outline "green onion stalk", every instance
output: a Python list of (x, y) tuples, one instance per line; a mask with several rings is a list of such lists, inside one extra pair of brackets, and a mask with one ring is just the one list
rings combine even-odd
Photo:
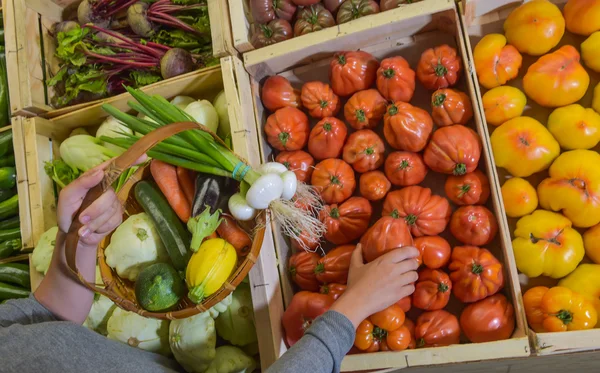
[[(320, 239), (325, 230), (324, 226), (315, 215), (323, 206), (318, 193), (304, 183), (298, 182), (294, 173), (278, 163), (271, 162), (254, 169), (223, 144), (218, 137), (200, 123), (197, 129), (185, 131), (170, 137), (155, 146), (147, 153), (149, 157), (174, 165), (203, 173), (233, 178), (241, 182), (240, 191), (231, 197), (228, 204), (231, 214), (238, 220), (252, 220), (260, 210), (269, 210), (271, 218), (280, 223), (283, 232), (291, 237), (298, 237), (298, 232), (302, 233), (303, 240), (298, 240), (298, 244), (308, 250), (308, 245)], [(102, 141), (124, 148), (129, 148), (141, 137), (162, 126), (180, 122), (196, 122), (192, 117), (159, 95), (150, 96), (137, 89), (126, 87), (136, 101), (128, 102), (129, 107), (149, 118), (144, 119), (122, 112), (109, 104), (103, 104), (103, 109), (131, 130), (134, 134), (126, 134), (118, 138), (101, 137)], [(310, 210), (300, 207), (311, 206)]]

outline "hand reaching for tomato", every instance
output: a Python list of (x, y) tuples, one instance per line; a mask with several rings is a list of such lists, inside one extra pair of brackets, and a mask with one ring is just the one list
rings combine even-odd
[(353, 253), (348, 276), (347, 289), (333, 305), (330, 309), (344, 314), (353, 324), (355, 328), (369, 316), (386, 308), (403, 298), (412, 294), (415, 290), (414, 283), (418, 278), (416, 270), (418, 266), (417, 258), (420, 252), (415, 248), (407, 246), (402, 248), (393, 250), (366, 264), (363, 260), (362, 247), (359, 243)]

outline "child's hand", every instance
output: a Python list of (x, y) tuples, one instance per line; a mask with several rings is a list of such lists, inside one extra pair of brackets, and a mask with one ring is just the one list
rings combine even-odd
[(367, 264), (363, 263), (362, 248), (359, 243), (353, 253), (348, 277), (347, 288), (343, 295), (332, 305), (331, 309), (344, 314), (354, 324), (355, 328), (365, 319), (371, 315), (384, 309), (401, 299), (412, 294), (415, 290), (414, 283), (418, 278), (417, 272), (418, 264), (416, 258), (419, 253), (415, 247), (404, 247), (391, 251)]

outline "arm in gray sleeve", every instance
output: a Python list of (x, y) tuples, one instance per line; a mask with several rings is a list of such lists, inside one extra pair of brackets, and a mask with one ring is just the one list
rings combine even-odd
[(0, 328), (4, 327), (8, 327), (14, 324), (26, 325), (52, 321), (57, 321), (56, 317), (36, 300), (31, 294), (28, 298), (14, 300), (10, 300), (0, 306)]
[(353, 344), (355, 336), (355, 330), (351, 322), (343, 314), (333, 311), (329, 311), (314, 321), (303, 337), (269, 368), (266, 373), (326, 373), (339, 372), (342, 360)]

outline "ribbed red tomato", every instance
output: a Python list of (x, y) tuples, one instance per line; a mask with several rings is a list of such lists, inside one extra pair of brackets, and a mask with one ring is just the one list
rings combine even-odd
[(459, 241), (467, 245), (480, 246), (486, 245), (492, 242), (496, 235), (498, 230), (496, 219), (492, 212), (483, 206), (462, 206), (453, 213), (450, 224), (450, 231)]
[(290, 151), (302, 149), (306, 144), (308, 140), (310, 128), (307, 116), (299, 109), (292, 107), (285, 107), (268, 116), (264, 129), (269, 144), (274, 148), (281, 151), (286, 150)]
[(333, 58), (330, 64), (330, 68), (329, 77), (333, 91), (339, 96), (344, 97), (349, 96), (358, 91), (367, 89), (372, 86), (376, 78), (376, 73), (380, 63), (369, 53), (361, 51), (338, 52)]
[(383, 59), (377, 72), (377, 87), (380, 93), (389, 101), (397, 101), (410, 102), (413, 96), (415, 88), (415, 73), (410, 67), (405, 58), (398, 56)]
[(342, 160), (330, 158), (322, 161), (316, 165), (311, 178), (311, 183), (320, 193), (323, 200), (329, 204), (340, 203), (349, 198), (354, 192), (356, 185), (356, 181), (352, 167)]
[(452, 345), (460, 343), (460, 328), (458, 320), (455, 316), (444, 310), (437, 310), (423, 313), (417, 320), (415, 331), (415, 336), (417, 343), (417, 347), (435, 347)]
[(511, 337), (515, 327), (515, 321), (514, 308), (504, 295), (500, 294), (496, 294), (478, 302), (468, 305), (463, 311), (460, 317), (460, 325), (466, 337), (473, 343), (481, 343), (507, 339)]
[(424, 149), (428, 142), (433, 129), (433, 122), (431, 116), (424, 110), (407, 103), (397, 101), (387, 107), (386, 113), (384, 117), (384, 134), (385, 138), (391, 147), (398, 150), (403, 150), (413, 152), (418, 152)]
[(395, 218), (391, 216), (384, 216), (377, 221), (374, 225), (370, 227), (360, 240), (362, 247), (364, 259), (369, 263), (389, 251), (406, 246), (412, 245), (413, 241), (408, 227), (404, 219), (399, 218)]
[(333, 117), (325, 117), (316, 124), (310, 132), (308, 144), (308, 150), (313, 157), (318, 160), (321, 160), (329, 158), (338, 158), (341, 154), (347, 135), (347, 126), (340, 120)]
[(471, 129), (461, 125), (455, 125), (451, 126), (443, 127), (435, 131), (424, 153), (424, 162), (433, 171), (447, 174), (462, 175), (474, 171), (477, 167), (480, 157), (482, 148), (482, 144), (478, 135)]
[(293, 88), (290, 82), (286, 78), (275, 75), (276, 76), (271, 76), (266, 79), (261, 91), (261, 99), (263, 104), (269, 111), (274, 112), (281, 108), (289, 106), (297, 108), (301, 106), (300, 91)]
[(413, 300), (412, 302), (415, 307), (428, 311), (439, 310), (445, 307), (449, 302), (452, 286), (449, 276), (444, 272), (440, 270), (426, 269), (419, 271), (419, 278), (415, 286), (415, 291), (412, 296)]
[(360, 194), (364, 197), (370, 201), (377, 201), (383, 199), (391, 188), (391, 183), (381, 171), (371, 171), (364, 173), (360, 176), (359, 183)]
[(352, 197), (339, 205), (335, 204), (331, 205), (327, 205), (320, 211), (319, 216), (320, 219), (326, 227), (326, 231), (324, 235), (325, 239), (334, 244), (339, 245), (346, 244), (360, 237), (367, 230), (372, 213), (372, 208), (370, 202), (364, 198), (360, 197)]
[(427, 167), (423, 161), (422, 157), (419, 153), (403, 152), (393, 152), (385, 159), (385, 174), (392, 184), (398, 186), (408, 186), (420, 184), (425, 178), (427, 174)]
[(460, 176), (449, 175), (445, 183), (445, 192), (449, 199), (456, 204), (461, 205), (468, 205), (477, 204), (482, 205), (486, 203), (490, 195), (490, 188), (489, 181), (486, 175), (478, 169), (474, 171)]
[(453, 250), (449, 267), (450, 275), (453, 285), (453, 292), (454, 296), (464, 303), (472, 303), (481, 300), (498, 292), (504, 286), (503, 265), (486, 249), (473, 246), (457, 246)]
[(422, 264), (431, 269), (438, 269), (444, 267), (449, 263), (452, 250), (448, 242), (443, 238), (439, 236), (423, 236), (415, 238), (414, 245), (420, 252), (421, 264)]
[(314, 161), (313, 157), (309, 154), (301, 150), (287, 152), (287, 151), (280, 152), (275, 159), (277, 163), (278, 162), (282, 164), (289, 170), (294, 172), (298, 181), (305, 182), (309, 181), (313, 171)]
[(341, 108), (341, 103), (338, 97), (331, 89), (329, 85), (319, 81), (306, 82), (302, 87), (301, 96), (302, 103), (311, 117), (320, 119), (326, 117), (332, 117), (336, 115)]
[(327, 253), (324, 257), (320, 258), (315, 270), (317, 280), (323, 283), (333, 283), (346, 284), (347, 282), (348, 275), (352, 254), (356, 247), (355, 245), (344, 245), (335, 248)]
[(288, 270), (293, 281), (303, 290), (315, 291), (319, 291), (319, 283), (316, 277), (315, 270), (318, 264), (320, 257), (317, 253), (311, 252), (301, 251), (292, 255), (289, 259)]
[(362, 173), (374, 170), (378, 168), (383, 164), (384, 160), (385, 145), (382, 139), (372, 130), (365, 129), (354, 132), (350, 135), (343, 149), (343, 158), (347, 163), (351, 165), (356, 172)]

